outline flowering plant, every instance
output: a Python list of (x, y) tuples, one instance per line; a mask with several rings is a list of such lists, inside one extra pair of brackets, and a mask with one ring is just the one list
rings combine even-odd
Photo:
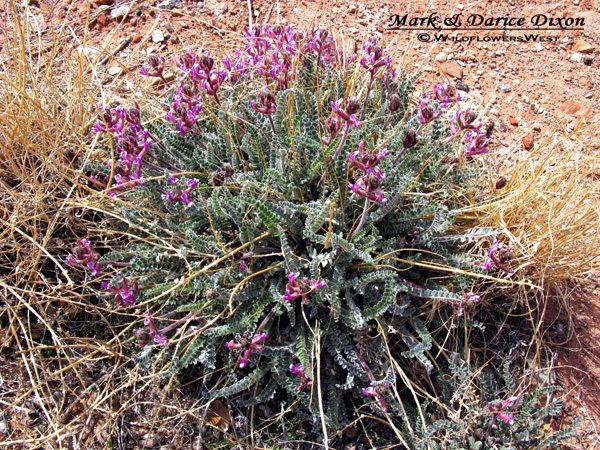
[[(460, 107), (461, 97), (450, 83), (441, 83), (414, 104), (410, 102), (414, 79), (395, 67), (392, 58), (376, 39), (367, 39), (359, 55), (343, 54), (330, 34), (322, 29), (301, 33), (288, 26), (264, 26), (246, 29), (242, 47), (220, 60), (207, 52), (185, 54), (175, 60), (181, 74), (170, 86), (163, 77), (166, 61), (155, 57), (143, 67), (141, 75), (162, 78), (169, 90), (162, 122), (144, 122), (139, 108), (103, 108), (94, 130), (107, 136), (107, 143), (118, 150), (107, 164), (95, 166), (92, 184), (112, 195), (129, 200), (121, 209), (129, 245), (101, 257), (82, 242), (69, 261), (75, 266), (106, 267), (104, 290), (114, 307), (138, 309), (147, 315), (135, 332), (144, 357), (171, 375), (191, 370), (202, 381), (205, 398), (228, 397), (244, 407), (263, 402), (297, 400), (295, 408), (321, 425), (322, 436), (342, 427), (356, 415), (355, 405), (394, 420), (423, 421), (412, 429), (427, 428), (426, 417), (408, 418), (405, 405), (415, 401), (402, 386), (414, 382), (425, 392), (436, 388), (430, 377), (444, 365), (442, 348), (431, 352), (449, 323), (468, 323), (482, 303), (477, 291), (477, 275), (494, 270), (497, 276), (510, 275), (508, 254), (497, 244), (484, 256), (473, 255), (468, 244), (495, 233), (476, 228), (470, 218), (460, 212), (484, 191), (474, 177), (482, 155), (488, 151), (490, 137), (472, 110)], [(319, 411), (317, 391), (327, 396)]]

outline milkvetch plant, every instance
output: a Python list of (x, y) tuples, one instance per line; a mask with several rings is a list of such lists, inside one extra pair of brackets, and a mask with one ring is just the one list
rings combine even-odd
[[(99, 257), (89, 242), (77, 244), (69, 263), (102, 273), (105, 297), (118, 308), (141, 308), (146, 315), (136, 332), (142, 363), (160, 366), (166, 376), (191, 370), (201, 379), (205, 398), (226, 397), (244, 406), (265, 402), (295, 403), (294, 411), (318, 424), (323, 436), (344, 426), (362, 408), (393, 421), (406, 421), (402, 439), (418, 439), (415, 430), (427, 429), (429, 415), (406, 413), (424, 408), (405, 388), (416, 385), (425, 392), (435, 392), (435, 377), (446, 365), (441, 345), (447, 324), (468, 324), (479, 306), (477, 274), (511, 275), (510, 257), (496, 240), (485, 255), (472, 254), (473, 244), (495, 237), (494, 230), (479, 228), (459, 211), (484, 191), (476, 176), (491, 139), (473, 110), (463, 108), (457, 91), (446, 81), (411, 103), (414, 78), (394, 67), (392, 58), (376, 39), (368, 38), (358, 54), (344, 55), (329, 32), (314, 29), (304, 34), (288, 26), (263, 26), (246, 29), (243, 46), (221, 60), (208, 53), (186, 53), (174, 61), (181, 73), (170, 87), (163, 121), (145, 122), (139, 106), (102, 108), (94, 130), (105, 135), (112, 159), (89, 168), (94, 187), (118, 198), (123, 222), (113, 224), (131, 238), (129, 244)], [(161, 78), (169, 62), (153, 56), (141, 70), (141, 75)]]

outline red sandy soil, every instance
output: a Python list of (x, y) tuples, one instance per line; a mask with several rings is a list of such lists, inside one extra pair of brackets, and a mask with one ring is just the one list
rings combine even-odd
[[(395, 55), (397, 64), (410, 72), (421, 71), (418, 89), (429, 89), (432, 83), (443, 79), (460, 80), (468, 86), (470, 100), (484, 108), (495, 123), (497, 164), (500, 169), (532, 146), (543, 145), (555, 133), (570, 135), (577, 142), (593, 151), (598, 149), (599, 119), (595, 103), (600, 97), (599, 59), (597, 53), (600, 46), (600, 3), (590, 0), (528, 1), (520, 0), (443, 1), (435, 0), (380, 1), (368, 0), (359, 3), (335, 1), (280, 0), (222, 1), (180, 1), (181, 6), (171, 10), (159, 9), (159, 1), (100, 0), (75, 2), (70, 8), (66, 0), (30, 1), (30, 13), (42, 30), (60, 24), (66, 16), (73, 32), (82, 43), (81, 50), (90, 57), (110, 55), (124, 39), (131, 38), (131, 42), (101, 67), (97, 75), (108, 83), (116, 76), (125, 80), (119, 92), (122, 96), (136, 96), (128, 80), (136, 76), (140, 65), (150, 53), (160, 53), (171, 58), (184, 49), (210, 48), (220, 52), (236, 46), (243, 28), (251, 20), (255, 23), (290, 23), (300, 28), (327, 27), (343, 34), (350, 43), (359, 46), (365, 35), (379, 35)], [(548, 318), (548, 326), (567, 337), (567, 342), (557, 346), (557, 379), (568, 394), (567, 416), (583, 415), (589, 419), (583, 428), (592, 439), (571, 448), (595, 448), (600, 419), (600, 297), (597, 289), (572, 299), (573, 333), (567, 333), (561, 328), (569, 315), (557, 308)], [(512, 31), (504, 34), (514, 36), (530, 34), (558, 38), (550, 42), (419, 42), (417, 36), (421, 31), (386, 31), (391, 15), (428, 16), (433, 11), (445, 17), (455, 14), (481, 14), (487, 17), (531, 17), (542, 12), (549, 17), (577, 17), (586, 20), (582, 31)], [(450, 36), (467, 37), (503, 36), (503, 31), (458, 31), (445, 31)], [(111, 12), (123, 5), (130, 6), (128, 15), (117, 19), (111, 16)], [(152, 42), (155, 30), (162, 31), (162, 42)]]

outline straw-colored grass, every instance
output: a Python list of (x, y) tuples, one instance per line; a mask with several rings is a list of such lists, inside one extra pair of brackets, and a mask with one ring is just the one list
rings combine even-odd
[(572, 137), (556, 137), (517, 162), (509, 171), (506, 186), (497, 191), (497, 199), (481, 209), (480, 221), (483, 226), (500, 227), (513, 248), (519, 276), (528, 279), (541, 286), (549, 287), (558, 282), (569, 281), (581, 283), (597, 275), (600, 268), (600, 185), (597, 180), (600, 173), (600, 159), (598, 155), (598, 143), (591, 145)]

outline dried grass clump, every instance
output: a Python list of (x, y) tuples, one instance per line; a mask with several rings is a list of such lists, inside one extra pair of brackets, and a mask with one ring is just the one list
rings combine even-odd
[(75, 195), (85, 199), (85, 192), (75, 183), (77, 172), (76, 163), (87, 156), (89, 128), (99, 90), (84, 62), (76, 56), (75, 45), (65, 29), (39, 29), (28, 8), (20, 9), (9, 1), (7, 14), (9, 18), (3, 25), (5, 40), (0, 58), (0, 299), (0, 373), (4, 387), (1, 393), (3, 431), (0, 435), (3, 445), (14, 448), (52, 448), (67, 431), (65, 426), (87, 403), (75, 399), (88, 400), (85, 388), (89, 381), (85, 371), (93, 361), (106, 357), (112, 352), (101, 348), (101, 344), (70, 328), (68, 324), (88, 303), (65, 266), (64, 255), (76, 237), (85, 235), (85, 224), (67, 204)]
[(548, 145), (543, 145), (520, 161), (512, 168), (505, 187), (498, 191), (498, 199), (483, 207), (480, 219), (483, 225), (501, 227), (508, 238), (518, 262), (519, 274), (541, 286), (548, 287), (563, 281), (584, 282), (597, 274), (600, 267), (600, 187), (597, 180), (600, 169), (600, 160), (589, 145), (584, 150), (583, 143), (567, 137), (555, 137), (553, 142)]

